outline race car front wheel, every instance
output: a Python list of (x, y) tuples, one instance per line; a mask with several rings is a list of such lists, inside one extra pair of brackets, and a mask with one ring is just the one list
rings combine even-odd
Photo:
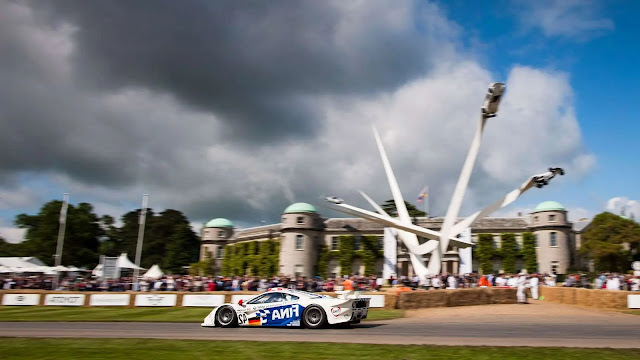
[(307, 328), (314, 329), (320, 328), (325, 325), (327, 320), (324, 311), (318, 306), (313, 305), (304, 310), (303, 317), (303, 323)]
[(237, 326), (237, 317), (236, 313), (232, 307), (228, 306), (223, 306), (217, 311), (216, 316), (216, 320), (218, 324), (222, 327), (230, 327)]

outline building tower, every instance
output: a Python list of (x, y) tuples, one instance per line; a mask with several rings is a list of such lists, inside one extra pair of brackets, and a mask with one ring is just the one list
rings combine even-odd
[(324, 227), (324, 222), (314, 206), (307, 203), (294, 203), (286, 208), (281, 218), (281, 233), (279, 263), (279, 273), (283, 275), (312, 277), (316, 272), (317, 258), (321, 243), (321, 234)]
[(549, 273), (566, 274), (571, 265), (571, 253), (573, 249), (572, 238), (571, 234), (572, 226), (567, 217), (567, 212), (563, 205), (554, 201), (546, 201), (539, 204), (531, 215), (531, 229), (535, 238), (536, 249), (539, 271), (543, 273)]
[(203, 227), (201, 237), (200, 261), (205, 260), (208, 254), (211, 258), (215, 259), (215, 268), (220, 269), (222, 264), (222, 260), (224, 257), (224, 248), (229, 243), (229, 239), (234, 235), (234, 225), (230, 220), (223, 218), (215, 218), (206, 223)]

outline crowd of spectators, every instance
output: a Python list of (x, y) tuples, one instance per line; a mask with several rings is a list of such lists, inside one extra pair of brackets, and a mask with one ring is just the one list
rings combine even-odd
[[(138, 291), (181, 291), (190, 292), (213, 291), (265, 291), (270, 288), (277, 287), (289, 288), (313, 292), (332, 292), (338, 290), (377, 291), (386, 285), (406, 287), (413, 290), (420, 289), (429, 290), (484, 287), (517, 287), (518, 274), (498, 274), (480, 275), (475, 273), (467, 274), (443, 274), (422, 279), (416, 276), (385, 279), (374, 276), (364, 276), (354, 275), (342, 277), (338, 276), (325, 279), (318, 277), (309, 278), (305, 277), (279, 276), (264, 278), (253, 276), (214, 277), (181, 275), (167, 275), (157, 279), (141, 278), (138, 283)], [(558, 283), (556, 274), (537, 274), (527, 275), (528, 279), (537, 278), (536, 284), (544, 286), (556, 286), (590, 288), (597, 289), (640, 291), (640, 277), (614, 273), (600, 273), (591, 279), (585, 274), (568, 274), (563, 283)], [(57, 290), (76, 291), (129, 291), (137, 289), (131, 276), (104, 280), (91, 276), (61, 277)], [(34, 289), (51, 290), (54, 278), (48, 275), (19, 276), (15, 275), (0, 276), (0, 289)]]

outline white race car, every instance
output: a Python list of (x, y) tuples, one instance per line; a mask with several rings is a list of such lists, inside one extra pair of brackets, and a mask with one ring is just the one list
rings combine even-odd
[(349, 326), (367, 317), (370, 298), (360, 298), (358, 293), (351, 291), (338, 291), (338, 298), (303, 291), (281, 288), (273, 288), (268, 291), (246, 301), (241, 300), (236, 304), (226, 303), (216, 308), (206, 317), (201, 325), (205, 327), (266, 326), (302, 326), (315, 329), (330, 325), (339, 324)]

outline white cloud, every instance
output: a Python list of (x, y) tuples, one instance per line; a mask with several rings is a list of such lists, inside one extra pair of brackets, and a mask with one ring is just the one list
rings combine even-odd
[(636, 200), (631, 200), (626, 197), (615, 197), (608, 200), (606, 206), (606, 210), (615, 214), (624, 215), (635, 218), (636, 220), (640, 219), (640, 201)]
[(9, 243), (18, 243), (24, 240), (24, 236), (26, 232), (26, 229), (22, 229), (11, 226), (9, 226), (4, 220), (0, 219), (0, 238), (4, 239)]
[[(420, 15), (433, 38), (424, 41), (433, 52), (426, 60), (434, 63), (433, 69), (396, 87), (377, 92), (315, 96), (303, 99), (322, 115), (319, 133), (315, 137), (284, 140), (280, 142), (249, 146), (223, 136), (221, 130), (226, 120), (223, 115), (194, 110), (169, 96), (149, 90), (128, 88), (104, 94), (83, 92), (66, 83), (75, 102), (85, 104), (73, 116), (78, 152), (88, 152), (90, 159), (105, 159), (115, 164), (113, 171), (124, 174), (115, 185), (90, 178), (92, 171), (84, 178), (63, 173), (38, 173), (72, 194), (72, 202), (86, 201), (94, 204), (97, 213), (117, 217), (138, 207), (141, 193), (151, 193), (151, 207), (158, 211), (165, 208), (183, 209), (194, 227), (214, 217), (226, 217), (238, 223), (277, 218), (287, 204), (296, 201), (322, 203), (322, 195), (336, 194), (356, 203), (358, 189), (364, 190), (379, 201), (391, 198), (371, 131), (372, 123), (378, 127), (406, 199), (412, 202), (423, 185), (429, 184), (432, 210), (442, 213), (454, 186), (479, 118), (479, 111), (488, 83), (499, 80), (477, 60), (456, 52), (459, 27), (441, 14), (436, 5), (430, 3)], [(467, 213), (492, 201), (517, 186), (529, 176), (556, 165), (567, 168), (567, 176), (580, 177), (594, 167), (595, 157), (583, 148), (579, 125), (573, 107), (573, 93), (566, 74), (518, 66), (509, 72), (506, 94), (499, 115), (487, 124), (483, 145), (463, 208)], [(367, 1), (358, 6), (351, 2), (335, 2), (336, 6), (344, 7), (335, 40), (353, 45), (354, 39), (387, 32), (397, 36), (416, 29), (411, 16), (412, 7), (404, 3), (388, 11)], [(42, 189), (29, 189), (25, 198), (13, 196), (6, 206), (13, 208), (32, 203)], [(64, 48), (57, 66), (66, 69), (68, 48)], [(3, 189), (4, 193), (11, 194), (15, 189)], [(428, 43), (436, 38), (440, 41), (436, 45)]]
[(523, 25), (527, 28), (537, 28), (541, 30), (543, 34), (549, 37), (556, 36), (581, 40), (586, 40), (590, 38), (598, 36), (614, 29), (614, 22), (609, 18), (602, 15), (603, 4), (590, 0), (540, 0), (538, 1), (523, 1), (519, 2), (522, 6), (518, 10), (518, 14)]

